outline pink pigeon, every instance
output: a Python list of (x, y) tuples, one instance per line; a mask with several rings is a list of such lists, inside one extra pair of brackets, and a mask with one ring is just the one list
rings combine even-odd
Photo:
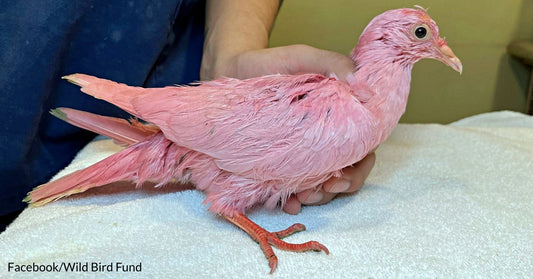
[(150, 123), (146, 124), (101, 116), (64, 108), (54, 110), (56, 115), (70, 123), (108, 136), (129, 147), (91, 166), (38, 187), (28, 194), (26, 201), (36, 206), (76, 193), (117, 181), (132, 181), (140, 185), (148, 180), (160, 186), (172, 182), (191, 182), (206, 195), (209, 210), (222, 216), (249, 234), (260, 246), (269, 262), (272, 274), (278, 262), (272, 247), (297, 252), (311, 250), (329, 252), (325, 246), (315, 241), (298, 244), (285, 243), (281, 238), (306, 228), (300, 223), (279, 232), (269, 232), (246, 217), (245, 211), (255, 205), (263, 205), (269, 209), (284, 203), (289, 195), (308, 189), (316, 189), (327, 180), (341, 175), (342, 169), (359, 161), (386, 139), (397, 124), (405, 109), (410, 86), (411, 72), (414, 63), (424, 58), (437, 59), (461, 73), (463, 65), (439, 35), (438, 27), (423, 8), (399, 9), (387, 11), (374, 18), (363, 31), (358, 44), (351, 54), (356, 66), (345, 82), (318, 74), (284, 75), (270, 75), (242, 80), (225, 78), (200, 83), (195, 86), (173, 86), (161, 88), (140, 88), (81, 74), (73, 74), (63, 78), (81, 87), (81, 91), (109, 102)]

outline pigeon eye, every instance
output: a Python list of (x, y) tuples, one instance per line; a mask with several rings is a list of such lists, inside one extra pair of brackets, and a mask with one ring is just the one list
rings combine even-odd
[(415, 30), (415, 34), (419, 39), (424, 38), (427, 34), (427, 30), (423, 27), (419, 27)]
[(415, 36), (419, 39), (425, 39), (428, 33), (427, 28), (423, 26), (419, 26), (415, 28), (414, 32)]

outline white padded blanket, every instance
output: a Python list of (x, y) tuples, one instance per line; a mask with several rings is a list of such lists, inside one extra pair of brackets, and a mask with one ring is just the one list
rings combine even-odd
[[(513, 112), (495, 112), (467, 118), (449, 125), (421, 124), (401, 124), (377, 151), (376, 165), (362, 190), (355, 194), (342, 196), (325, 205), (304, 207), (300, 215), (292, 216), (278, 210), (271, 212), (261, 209), (251, 212), (248, 217), (270, 230), (280, 230), (296, 222), (305, 224), (308, 230), (288, 237), (287, 242), (319, 241), (329, 248), (330, 255), (315, 252), (295, 253), (276, 250), (279, 260), (278, 270), (270, 276), (267, 262), (257, 244), (239, 229), (223, 219), (208, 212), (201, 192), (176, 188), (136, 190), (128, 185), (101, 188), (38, 208), (26, 209), (0, 236), (0, 277), (32, 277), (187, 278), (355, 278), (525, 278), (533, 275), (533, 117)], [(97, 140), (85, 147), (71, 164), (58, 176), (89, 165), (119, 150), (110, 140)], [(88, 271), (14, 272), (16, 267), (35, 264), (44, 268), (76, 263), (80, 270), (87, 266)], [(139, 270), (126, 272), (116, 268), (120, 263)], [(95, 264), (104, 271), (90, 271)]]

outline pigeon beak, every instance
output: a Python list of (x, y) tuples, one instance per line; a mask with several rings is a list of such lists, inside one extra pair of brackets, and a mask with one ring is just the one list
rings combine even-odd
[(444, 39), (441, 39), (441, 40), (438, 47), (437, 48), (439, 53), (437, 59), (449, 66), (461, 74), (463, 69), (461, 61), (457, 58), (450, 47), (445, 43)]

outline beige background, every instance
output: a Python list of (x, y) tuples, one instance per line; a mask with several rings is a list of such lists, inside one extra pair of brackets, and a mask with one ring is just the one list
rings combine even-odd
[(506, 54), (506, 46), (515, 39), (526, 39), (533, 40), (533, 0), (477, 0), (459, 1), (455, 0), (443, 1), (428, 0), (408, 1), (396, 0), (386, 1), (338, 0), (285, 0), (279, 14), (271, 35), (270, 45), (274, 46), (301, 43), (346, 54), (350, 52), (367, 23), (375, 16), (386, 10), (404, 7), (410, 7), (417, 4), (429, 9), (429, 13), (439, 26), (441, 35), (446, 37), (449, 45), (461, 60), (464, 67), (462, 77), (438, 61), (424, 60), (414, 66), (410, 97), (406, 112), (401, 121), (406, 123), (413, 122), (425, 123), (430, 122), (447, 123), (468, 116), (484, 112), (507, 109), (521, 112), (525, 111), (526, 94), (529, 80), (530, 69)]

